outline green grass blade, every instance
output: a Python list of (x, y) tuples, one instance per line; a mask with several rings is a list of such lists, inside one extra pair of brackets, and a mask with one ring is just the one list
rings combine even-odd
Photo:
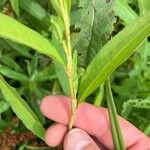
[(109, 79), (107, 79), (106, 84), (106, 95), (107, 103), (109, 114), (111, 125), (112, 137), (113, 135), (114, 149), (117, 150), (125, 150), (125, 147), (123, 142), (123, 138), (121, 132), (121, 131), (117, 117), (117, 112), (115, 106), (115, 105), (112, 94), (111, 90), (110, 83)]
[(93, 60), (88, 67), (81, 80), (79, 87), (79, 102), (81, 102), (105, 81), (112, 72), (129, 57), (144, 40), (144, 39), (150, 35), (150, 12), (142, 17), (140, 17), (135, 21), (124, 29), (109, 41), (101, 50), (96, 56)]
[(23, 122), (26, 127), (34, 133), (34, 134), (43, 139), (45, 132), (44, 128), (43, 127), (39, 121), (37, 117), (31, 109), (27, 104), (18, 94), (14, 88), (13, 88), (9, 85), (7, 83), (0, 74), (0, 88), (3, 95), (6, 101), (9, 103), (13, 110), (21, 121)]
[(8, 16), (1, 13), (0, 14), (0, 37), (11, 40), (18, 43), (28, 46), (36, 50), (41, 53), (53, 58), (54, 59), (58, 62), (62, 64), (63, 64), (63, 60), (62, 59), (59, 55), (56, 50), (49, 41), (38, 33), (22, 24), (15, 20), (9, 17)]

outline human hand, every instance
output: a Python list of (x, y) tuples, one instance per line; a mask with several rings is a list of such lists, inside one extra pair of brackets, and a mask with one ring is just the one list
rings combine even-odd
[[(113, 145), (113, 141), (112, 139), (108, 112), (106, 108), (99, 108), (90, 104), (86, 103), (82, 103), (79, 105), (77, 110), (75, 114), (74, 125), (75, 128), (67, 132), (68, 128), (67, 126), (69, 121), (69, 115), (71, 110), (70, 105), (69, 98), (64, 96), (48, 96), (44, 98), (43, 99), (40, 106), (40, 107), (43, 114), (50, 119), (58, 123), (56, 123), (47, 129), (45, 136), (45, 142), (50, 146), (56, 146), (62, 143), (63, 141), (64, 145), (64, 150), (101, 150), (114, 149)], [(131, 150), (150, 150), (150, 139), (146, 136), (139, 130), (127, 121), (124, 119), (120, 117), (118, 117), (121, 128), (126, 149)]]

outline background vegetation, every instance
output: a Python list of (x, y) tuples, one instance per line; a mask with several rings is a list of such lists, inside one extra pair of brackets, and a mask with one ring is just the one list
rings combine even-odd
[[(68, 87), (65, 75), (61, 66), (44, 55), (36, 52), (31, 48), (13, 42), (9, 40), (0, 38), (0, 73), (10, 85), (16, 89), (19, 94), (31, 108), (38, 118), (40, 122), (46, 129), (52, 122), (44, 117), (39, 110), (39, 105), (41, 98), (47, 95), (59, 94), (68, 95)], [(80, 15), (87, 11), (87, 15), (92, 12), (86, 8), (90, 5), (89, 0), (85, 0), (79, 3), (78, 0), (72, 0), (71, 13), (71, 30), (72, 46), (74, 51), (77, 50), (78, 60), (78, 78), (80, 78), (89, 63), (97, 53), (92, 49), (101, 49), (105, 44), (109, 40), (126, 26), (130, 24), (140, 16), (142, 16), (150, 11), (150, 4), (149, 0), (117, 0), (113, 2), (108, 0), (104, 4), (106, 5), (97, 5), (94, 11), (97, 11), (94, 22), (93, 27), (88, 26), (88, 21), (87, 16)], [(149, 39), (145, 39), (136, 52), (125, 62), (115, 70), (111, 76), (112, 90), (118, 114), (122, 116), (129, 121), (146, 134), (150, 136), (150, 44)], [(52, 3), (48, 0), (0, 0), (0, 12), (6, 14), (38, 32), (45, 37), (50, 40), (57, 49), (61, 49), (61, 46), (57, 40), (53, 36), (54, 32), (57, 36), (56, 23), (59, 19), (54, 15), (57, 8), (52, 7)], [(0, 150), (4, 150), (15, 149), (19, 150), (26, 149), (49, 149), (43, 142), (27, 129), (21, 121), (17, 117), (9, 103), (4, 96), (0, 92)], [(103, 84), (96, 91), (86, 98), (86, 101), (95, 105), (106, 107), (105, 94)], [(94, 32), (95, 27), (97, 30)], [(62, 36), (60, 33), (59, 38)], [(96, 32), (99, 33), (97, 36)], [(62, 23), (60, 19), (60, 24)]]

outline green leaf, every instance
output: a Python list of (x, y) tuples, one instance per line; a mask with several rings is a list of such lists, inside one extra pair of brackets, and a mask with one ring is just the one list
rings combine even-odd
[(79, 88), (79, 96), (78, 98), (80, 102), (82, 101), (90, 94), (101, 84), (105, 81), (112, 72), (129, 57), (144, 40), (146, 37), (150, 35), (150, 13), (148, 13), (148, 14), (138, 19), (130, 25), (128, 26), (119, 33), (108, 42), (96, 56), (92, 62), (91, 62), (82, 78)]
[(6, 0), (0, 0), (0, 6), (5, 4)]
[(21, 15), (19, 13), (19, 9), (18, 0), (10, 0), (11, 5), (13, 9), (17, 15), (17, 16)]
[(0, 14), (0, 37), (11, 40), (18, 43), (28, 46), (36, 50), (41, 53), (53, 58), (54, 59), (59, 62), (59, 63), (64, 64), (61, 57), (59, 55), (56, 50), (49, 41), (42, 36), (38, 33), (31, 29), (27, 27), (15, 20), (9, 17), (8, 16), (1, 13)]
[(44, 128), (43, 127), (39, 121), (37, 117), (31, 109), (27, 104), (18, 94), (14, 88), (13, 88), (9, 85), (7, 83), (0, 74), (0, 88), (3, 95), (6, 101), (9, 103), (13, 110), (21, 121), (23, 122), (26, 127), (34, 133), (34, 134), (43, 139), (45, 132)]
[(130, 113), (133, 108), (148, 109), (150, 109), (150, 97), (149, 97), (145, 99), (130, 99), (125, 102), (124, 101), (122, 112), (121, 113), (123, 117), (127, 118), (128, 117)]
[(150, 136), (150, 123), (144, 131), (144, 133), (148, 136)]
[(1, 101), (0, 102), (0, 114), (4, 112), (9, 109), (10, 105), (5, 101), (3, 100)]
[[(51, 16), (51, 24), (53, 37), (52, 40), (55, 36), (58, 40), (59, 39), (60, 42), (62, 42), (64, 37), (64, 24), (62, 18), (59, 16)], [(55, 38), (54, 41), (56, 40)]]
[[(127, 25), (134, 21), (135, 19), (139, 17), (132, 9), (130, 6), (128, 6), (127, 2), (123, 2), (122, 0), (117, 0), (116, 3), (115, 8), (114, 6), (114, 10), (116, 13), (125, 23)], [(147, 57), (148, 49), (146, 48), (148, 43), (146, 39), (139, 47), (137, 51), (138, 52), (139, 52), (143, 60), (141, 62), (142, 64), (140, 65), (143, 65), (147, 63)], [(149, 6), (148, 2), (147, 1), (147, 0), (141, 0), (143, 1), (139, 0), (140, 14), (141, 15), (142, 15), (148, 11), (147, 9)], [(144, 1), (148, 4), (147, 5), (146, 7)], [(149, 2), (150, 4), (150, 1)]]
[(99, 106), (99, 108), (102, 104), (103, 99), (104, 95), (104, 84), (102, 84), (99, 88), (98, 92), (93, 103), (95, 106)]
[(9, 67), (15, 71), (19, 72), (23, 72), (23, 70), (16, 61), (12, 58), (11, 57), (8, 53), (7, 55), (4, 55), (0, 56), (0, 62)]
[(0, 66), (0, 73), (5, 76), (9, 78), (21, 81), (28, 82), (28, 77), (25, 75), (21, 73), (17, 72), (13, 70), (8, 67), (4, 66)]
[(129, 76), (131, 77), (129, 78), (127, 78), (123, 80), (121, 80), (121, 85), (117, 85), (117, 84), (112, 85), (112, 88), (115, 93), (118, 94), (125, 99), (133, 97), (136, 97), (138, 92), (139, 92), (139, 86), (137, 82), (137, 78)]
[[(139, 51), (140, 54), (142, 59), (141, 62), (141, 66), (142, 66), (148, 63), (148, 55), (149, 51), (148, 42), (149, 44), (148, 40), (144, 40), (146, 41), (140, 46)], [(141, 0), (143, 1), (138, 0), (140, 14), (141, 16), (145, 14), (150, 11), (150, 1), (148, 0)]]
[(22, 55), (22, 56), (31, 58), (32, 56), (28, 50), (28, 48), (22, 45), (16, 43), (9, 40), (3, 39), (3, 40), (6, 44), (12, 48), (14, 49), (12, 50), (15, 50)]
[(34, 76), (37, 71), (38, 63), (38, 55), (36, 52), (33, 56), (31, 61), (29, 63), (27, 60), (27, 67), (28, 75), (30, 78), (31, 79), (32, 77), (32, 80)]
[(61, 65), (55, 62), (54, 64), (55, 66), (55, 71), (58, 78), (60, 84), (65, 95), (69, 96), (70, 91), (68, 79), (64, 69)]
[(35, 77), (35, 81), (38, 82), (43, 82), (49, 80), (51, 80), (57, 77), (55, 71), (54, 67), (52, 66), (48, 66), (42, 70), (38, 71), (37, 75)]
[(114, 5), (113, 9), (118, 16), (127, 24), (129, 24), (135, 20), (137, 17), (138, 19), (138, 15), (133, 11), (131, 7), (126, 4), (128, 3), (126, 3), (121, 0), (116, 0), (116, 4)]
[(140, 15), (142, 15), (148, 12), (149, 10), (150, 12), (150, 0), (138, 0), (138, 4), (140, 9)]
[[(50, 0), (50, 2), (55, 10), (60, 17), (62, 15), (60, 10), (59, 1), (57, 0)], [(71, 0), (62, 0), (63, 4), (66, 10), (67, 9), (68, 10), (68, 14), (70, 14), (71, 2)]]
[(19, 0), (19, 6), (26, 12), (38, 20), (41, 25), (46, 28), (49, 28), (50, 24), (50, 19), (48, 18), (50, 18), (46, 10), (35, 0)]
[(112, 149), (121, 150), (125, 150), (125, 146), (123, 142), (123, 139), (121, 131), (117, 117), (117, 113), (114, 101), (111, 90), (110, 82), (108, 78), (107, 80), (106, 83), (106, 96), (108, 108), (109, 114), (111, 125), (112, 137), (113, 135), (114, 148)]
[(10, 129), (12, 127), (11, 124), (8, 123), (8, 121), (6, 121), (3, 119), (1, 119), (0, 124), (0, 132), (3, 132), (9, 125)]
[(70, 24), (71, 26), (75, 26), (76, 22), (80, 20), (81, 12), (81, 10), (79, 9), (74, 9), (76, 10), (72, 10), (70, 14)]
[(78, 28), (82, 31), (80, 31), (75, 43), (73, 46), (74, 49), (77, 49), (78, 53), (80, 53), (79, 61), (80, 65), (85, 66), (87, 66), (97, 53), (108, 40), (112, 31), (113, 31), (113, 25), (115, 21), (115, 17), (113, 11), (112, 13), (112, 8), (113, 2), (108, 3), (104, 0), (91, 0), (93, 1), (85, 0), (80, 0), (79, 6), (81, 9), (81, 15), (80, 19), (76, 24), (76, 28)]
[(50, 2), (55, 10), (60, 16), (61, 13), (59, 7), (59, 5), (58, 0), (50, 0)]
[[(58, 53), (61, 57), (62, 58), (64, 63), (66, 64), (67, 62), (66, 54), (64, 49), (63, 46), (63, 42), (65, 42), (60, 40), (60, 39), (57, 38), (59, 37), (55, 37), (54, 32), (51, 33), (53, 34), (52, 37), (51, 42), (53, 46), (54, 46)], [(62, 28), (63, 28), (63, 27), (62, 26)]]
[(70, 12), (71, 4), (71, 0), (64, 0), (66, 4), (68, 11), (69, 14)]

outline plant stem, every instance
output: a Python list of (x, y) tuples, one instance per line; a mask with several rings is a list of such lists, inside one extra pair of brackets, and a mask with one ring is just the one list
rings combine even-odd
[(117, 117), (117, 113), (115, 105), (112, 94), (111, 89), (109, 78), (108, 78), (106, 82), (106, 96), (108, 108), (110, 118), (111, 126), (112, 133), (114, 145), (114, 149), (117, 150), (125, 150), (125, 147), (123, 142), (123, 138), (121, 132), (121, 131)]
[(61, 10), (62, 18), (64, 23), (65, 37), (65, 45), (63, 45), (66, 53), (67, 61), (67, 65), (65, 70), (66, 72), (66, 76), (67, 74), (70, 90), (70, 97), (71, 107), (71, 111), (69, 124), (69, 128), (70, 130), (73, 126), (74, 116), (76, 110), (77, 104), (76, 98), (76, 94), (74, 90), (73, 81), (72, 63), (72, 51), (71, 46), (70, 29), (70, 20), (67, 8), (65, 4), (64, 5), (64, 0), (59, 0), (60, 10)]
[(49, 147), (40, 147), (30, 146), (29, 145), (25, 146), (27, 149), (36, 150), (49, 150)]

